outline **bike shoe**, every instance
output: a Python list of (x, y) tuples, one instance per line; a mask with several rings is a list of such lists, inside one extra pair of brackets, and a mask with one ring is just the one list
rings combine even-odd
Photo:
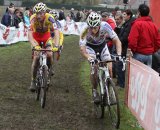
[(31, 83), (29, 90), (32, 92), (35, 92), (36, 88), (36, 84), (34, 80), (32, 80)]
[(96, 104), (101, 102), (100, 97), (97, 91), (98, 90), (93, 89), (93, 100), (95, 104)]

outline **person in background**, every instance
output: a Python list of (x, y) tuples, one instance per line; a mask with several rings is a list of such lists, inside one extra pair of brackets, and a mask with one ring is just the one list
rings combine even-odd
[(19, 28), (19, 23), (21, 22), (20, 15), (20, 10), (19, 9), (15, 9), (14, 14), (14, 19), (15, 27), (18, 28)]
[(29, 27), (30, 23), (30, 16), (29, 15), (30, 11), (28, 10), (31, 8), (26, 8), (25, 12), (24, 13), (24, 20), (27, 27)]
[(19, 28), (19, 23), (21, 22), (25, 23), (24, 22), (23, 14), (20, 9), (15, 9), (14, 16), (15, 14), (14, 19), (14, 24), (16, 28)]
[(160, 75), (160, 50), (158, 51), (152, 55), (152, 69), (153, 69), (159, 73)]
[(115, 18), (116, 26), (114, 30), (117, 34), (118, 36), (120, 33), (121, 29), (124, 22), (122, 14), (118, 14), (114, 16), (116, 17)]
[[(107, 12), (104, 12), (100, 15), (102, 16), (102, 21), (104, 21), (108, 23), (112, 28), (114, 30), (116, 26), (116, 24), (113, 19), (109, 17), (111, 15)], [(107, 42), (108, 48), (111, 54), (112, 54), (112, 46), (113, 48), (112, 42)]]
[(65, 20), (66, 18), (64, 12), (65, 8), (63, 6), (62, 8), (59, 12), (59, 20)]
[[(128, 38), (130, 31), (131, 27), (131, 23), (136, 19), (132, 17), (133, 15), (132, 11), (129, 9), (128, 9), (123, 12), (123, 16), (124, 22), (121, 28), (121, 30), (118, 36), (119, 36), (119, 38), (122, 44), (122, 52), (121, 56), (124, 57), (126, 57), (126, 54), (128, 46)], [(122, 71), (123, 66), (122, 62), (118, 61), (116, 65), (117, 65), (116, 68), (118, 82), (121, 88), (124, 88), (125, 78), (125, 73), (126, 72)]]
[(159, 48), (160, 50), (160, 35), (158, 29), (154, 23), (149, 15), (150, 10), (148, 6), (145, 4), (141, 4), (138, 9), (137, 15), (138, 17), (133, 23), (131, 29), (128, 39), (129, 41), (129, 48), (132, 50), (133, 54), (133, 58), (134, 58), (139, 61), (145, 64), (150, 67), (152, 66), (152, 54), (156, 52)]
[(10, 3), (9, 7), (6, 8), (6, 12), (8, 12), (8, 8), (13, 8), (11, 7), (15, 8), (15, 7), (14, 3)]
[(7, 27), (11, 27), (15, 26), (14, 23), (14, 13), (15, 9), (14, 6), (9, 6), (6, 11), (6, 12), (3, 16), (1, 22), (1, 24), (5, 25)]
[(74, 8), (71, 8), (70, 13), (71, 19), (75, 21), (76, 23), (76, 17), (74, 13)]
[(81, 18), (82, 18), (81, 13), (81, 12), (78, 8), (76, 15), (76, 22), (80, 22)]
[(102, 15), (102, 21), (106, 21), (112, 28), (114, 30), (116, 26), (116, 24), (113, 18), (110, 17), (110, 13), (106, 12), (102, 12), (101, 17)]

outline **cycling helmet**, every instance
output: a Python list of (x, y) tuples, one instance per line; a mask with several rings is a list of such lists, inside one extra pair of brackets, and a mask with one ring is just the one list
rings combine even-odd
[(54, 18), (59, 18), (59, 12), (55, 10), (51, 10), (49, 13), (53, 15)]
[(42, 11), (46, 11), (46, 5), (44, 3), (40, 2), (41, 3), (38, 3), (35, 5), (33, 9), (34, 13), (37, 13)]
[(87, 20), (88, 25), (91, 27), (101, 26), (100, 25), (101, 19), (101, 15), (96, 13), (97, 12), (91, 12), (88, 17)]

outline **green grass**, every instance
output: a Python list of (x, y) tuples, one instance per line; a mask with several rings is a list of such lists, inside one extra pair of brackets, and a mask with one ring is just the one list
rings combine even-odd
[[(118, 92), (120, 100), (120, 109), (121, 115), (120, 130), (142, 130), (144, 129), (140, 127), (138, 122), (135, 118), (131, 113), (130, 111), (124, 103), (124, 100), (125, 90), (121, 90), (123, 89), (119, 90), (118, 91)], [(89, 68), (89, 64), (87, 62), (83, 62), (81, 65), (80, 71), (81, 83), (81, 87), (82, 85), (84, 89), (87, 94), (91, 96), (91, 84), (89, 78), (90, 69)]]

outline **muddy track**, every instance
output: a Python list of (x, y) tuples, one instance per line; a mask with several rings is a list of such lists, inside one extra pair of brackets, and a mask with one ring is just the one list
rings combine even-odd
[(78, 37), (72, 36), (73, 37), (67, 36), (65, 39), (65, 43), (63, 52), (59, 62), (56, 63), (55, 70), (55, 74), (52, 79), (52, 85), (49, 89), (45, 110), (40, 107), (40, 103), (35, 101), (33, 93), (29, 92), (28, 88), (30, 84), (30, 74), (31, 58), (31, 54), (30, 47), (28, 43), (24, 43), (0, 49), (1, 56), (0, 67), (0, 130), (113, 130), (109, 124), (106, 120), (101, 120), (94, 117), (91, 100), (90, 96), (86, 94), (80, 82), (80, 73), (79, 73), (82, 61), (84, 61), (80, 55), (78, 45)]

